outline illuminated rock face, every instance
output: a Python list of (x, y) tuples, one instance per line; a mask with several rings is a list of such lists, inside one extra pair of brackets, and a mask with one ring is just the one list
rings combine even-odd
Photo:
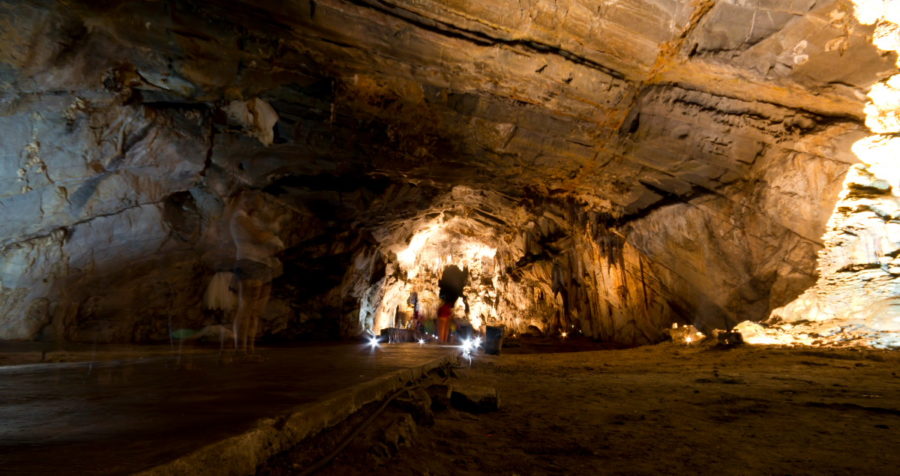
[[(377, 329), (394, 325), (397, 308), (409, 318), (413, 311), (406, 305), (410, 294), (416, 292), (421, 315), (433, 317), (440, 303), (436, 285), (445, 266), (452, 264), (468, 270), (469, 279), (463, 293), (469, 308), (468, 318), (475, 325), (506, 325), (514, 332), (523, 332), (530, 325), (552, 333), (564, 331), (616, 342), (638, 343), (654, 342), (660, 338), (662, 328), (678, 318), (669, 305), (666, 295), (647, 258), (625, 242), (618, 231), (608, 228), (609, 218), (590, 214), (578, 206), (555, 203), (520, 203), (498, 194), (458, 187), (434, 203), (429, 212), (407, 221), (378, 238), (386, 250), (398, 254), (399, 260), (388, 264), (383, 277), (374, 284), (364, 280), (355, 284), (356, 293), (363, 301), (361, 320), (366, 326)], [(409, 235), (411, 229), (416, 231), (408, 247), (400, 237)], [(464, 318), (464, 302), (457, 303), (457, 313)]]
[[(286, 223), (282, 230), (284, 274), (276, 280), (262, 331), (272, 338), (321, 338), (385, 327), (411, 291), (434, 295), (441, 264), (472, 265), (470, 312), (485, 323), (550, 330), (573, 327), (592, 337), (624, 343), (654, 342), (673, 321), (696, 324), (701, 330), (764, 318), (815, 282), (820, 239), (849, 167), (858, 162), (850, 146), (866, 135), (866, 116), (893, 125), (897, 116), (888, 105), (864, 115), (865, 92), (896, 69), (894, 56), (881, 53), (869, 40), (891, 42), (884, 26), (860, 26), (848, 1), (765, 2), (664, 0), (484, 2), (408, 1), (222, 2), (124, 2), (112, 7), (36, 0), (0, 5), (0, 154), (0, 338), (135, 341), (167, 340), (173, 330), (229, 322), (229, 315), (202, 309), (203, 291), (214, 273), (227, 270), (235, 244), (220, 222), (229, 198), (245, 187), (263, 190)], [(863, 183), (871, 211), (883, 237), (893, 237), (893, 181)], [(876, 251), (856, 247), (869, 273), (876, 260), (889, 277), (895, 252), (889, 239)], [(424, 230), (441, 228), (433, 242), (409, 247)]]
[[(774, 335), (786, 342), (797, 341), (806, 343), (874, 345), (880, 347), (900, 347), (900, 251), (900, 141), (896, 136), (900, 131), (900, 74), (896, 74), (872, 86), (866, 108), (866, 124), (875, 135), (859, 140), (852, 148), (862, 162), (854, 165), (846, 176), (840, 198), (828, 223), (824, 239), (824, 249), (819, 252), (818, 266), (820, 277), (816, 284), (788, 305), (773, 312), (768, 337)], [(900, 50), (900, 16), (897, 2), (857, 0), (855, 13), (862, 23), (877, 24), (873, 42), (881, 49), (896, 53)]]

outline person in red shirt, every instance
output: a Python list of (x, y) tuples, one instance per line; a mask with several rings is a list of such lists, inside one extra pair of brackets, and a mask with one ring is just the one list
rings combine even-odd
[(438, 310), (437, 328), (439, 341), (443, 343), (449, 342), (451, 322), (452, 320), (452, 307), (449, 302), (444, 301)]

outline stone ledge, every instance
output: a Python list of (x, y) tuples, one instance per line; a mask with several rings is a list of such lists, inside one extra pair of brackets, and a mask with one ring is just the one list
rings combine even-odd
[(416, 367), (398, 370), (361, 384), (332, 393), (317, 402), (299, 406), (288, 414), (274, 418), (265, 418), (258, 421), (256, 427), (245, 432), (206, 446), (171, 461), (136, 473), (140, 476), (175, 475), (236, 475), (255, 474), (257, 467), (271, 457), (304, 439), (340, 422), (369, 403), (381, 400), (411, 381), (417, 380), (436, 368), (453, 363), (458, 358), (453, 350), (448, 350), (446, 355)]

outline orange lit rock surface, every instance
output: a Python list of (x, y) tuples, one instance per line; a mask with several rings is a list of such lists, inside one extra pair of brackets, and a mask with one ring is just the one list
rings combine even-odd
[[(900, 123), (897, 119), (900, 112), (900, 73), (874, 85), (868, 95), (866, 126), (876, 134), (857, 141), (852, 148), (861, 161), (850, 168), (824, 235), (824, 248), (819, 253), (818, 262), (819, 280), (793, 302), (772, 312), (770, 328), (764, 331), (790, 344), (792, 336), (797, 338), (797, 343), (815, 343), (827, 345), (870, 345), (886, 348), (900, 347), (900, 250), (900, 161), (900, 141), (896, 136), (900, 131)], [(865, 0), (856, 1), (856, 15), (867, 24), (878, 23), (873, 41), (879, 48), (896, 54), (900, 49), (900, 19), (895, 11), (896, 3)]]
[[(704, 329), (764, 318), (814, 283), (821, 238), (848, 168), (857, 162), (850, 145), (867, 135), (865, 106), (871, 86), (896, 72), (896, 55), (876, 49), (871, 38), (886, 38), (883, 26), (859, 24), (848, 1), (759, 2), (666, 0), (519, 2), (318, 0), (314, 2), (121, 2), (110, 4), (34, 0), (0, 5), (0, 211), (0, 338), (124, 342), (167, 341), (173, 330), (228, 323), (231, 316), (202, 309), (203, 291), (233, 244), (219, 228), (225, 202), (243, 188), (260, 189), (290, 224), (282, 229), (284, 275), (276, 281), (261, 331), (267, 339), (333, 338), (381, 327), (387, 296), (397, 301), (410, 278), (396, 257), (418, 231), (455, 215), (460, 220), (458, 241), (498, 250), (490, 271), (472, 292), (487, 322), (548, 330), (573, 325), (589, 336), (624, 343), (653, 342), (672, 322), (693, 323)], [(465, 253), (450, 239), (451, 260)], [(414, 286), (428, 285), (425, 271)]]

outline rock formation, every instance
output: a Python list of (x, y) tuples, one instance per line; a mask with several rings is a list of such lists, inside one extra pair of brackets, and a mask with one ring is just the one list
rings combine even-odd
[[(900, 245), (900, 138), (900, 74), (896, 74), (872, 86), (866, 108), (866, 125), (875, 134), (855, 142), (852, 149), (861, 161), (850, 168), (823, 238), (824, 246), (818, 257), (819, 280), (794, 301), (772, 313), (770, 330), (748, 325), (748, 331), (764, 342), (790, 343), (794, 342), (845, 345), (869, 344), (879, 347), (900, 347)], [(862, 24), (877, 24), (872, 42), (881, 50), (897, 53), (900, 49), (900, 13), (895, 2), (858, 0), (854, 12)]]
[[(96, 342), (166, 342), (175, 330), (229, 323), (230, 315), (202, 306), (207, 285), (235, 253), (223, 223), (226, 203), (243, 189), (259, 190), (284, 224), (279, 234), (284, 272), (275, 282), (261, 332), (268, 339), (313, 339), (353, 335), (390, 325), (411, 291), (435, 294), (441, 265), (469, 265), (469, 314), (485, 323), (554, 331), (567, 327), (595, 338), (627, 344), (655, 342), (673, 322), (694, 324), (702, 330), (764, 319), (816, 282), (816, 253), (838, 237), (823, 234), (849, 168), (869, 201), (851, 205), (893, 234), (893, 185), (854, 154), (851, 145), (868, 135), (865, 110), (869, 88), (897, 72), (896, 56), (873, 45), (888, 23), (855, 19), (853, 4), (847, 0), (778, 2), (672, 0), (467, 2), (382, 0), (115, 2), (29, 0), (0, 6), (0, 338)], [(889, 282), (895, 253), (885, 248), (872, 253)], [(831, 220), (830, 230), (851, 226)]]

